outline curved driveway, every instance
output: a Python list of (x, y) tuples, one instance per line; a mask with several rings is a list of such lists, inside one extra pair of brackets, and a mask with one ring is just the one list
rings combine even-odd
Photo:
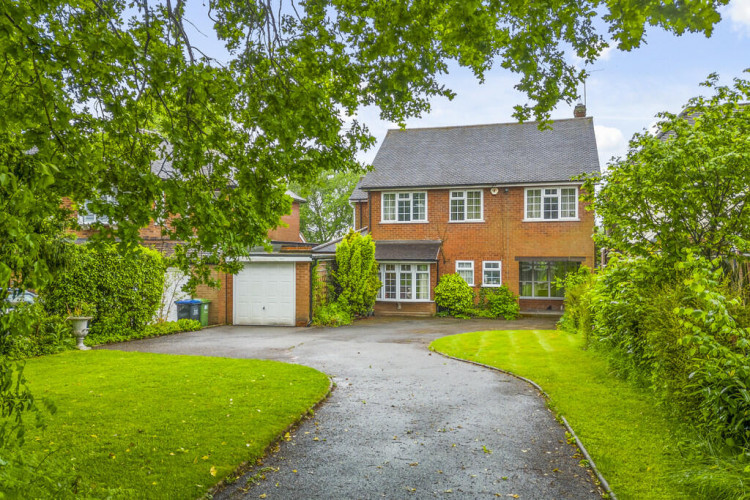
[[(283, 442), (279, 451), (264, 460), (263, 471), (254, 470), (215, 496), (222, 498), (333, 499), (378, 498), (477, 498), (570, 499), (601, 498), (586, 469), (580, 467), (576, 447), (566, 444), (564, 432), (534, 388), (512, 377), (428, 352), (427, 345), (436, 338), (452, 333), (496, 329), (554, 329), (554, 318), (537, 318), (515, 321), (372, 318), (343, 328), (224, 327), (110, 346), (115, 349), (151, 352), (281, 360), (311, 366), (329, 374), (337, 385), (330, 398), (317, 411), (314, 418), (304, 421), (288, 442)], [(254, 484), (248, 478), (262, 471), (267, 478)]]

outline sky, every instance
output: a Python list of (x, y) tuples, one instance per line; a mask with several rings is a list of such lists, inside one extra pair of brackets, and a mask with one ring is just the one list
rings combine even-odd
[[(653, 127), (657, 120), (655, 116), (659, 111), (680, 112), (690, 98), (707, 92), (699, 84), (714, 72), (720, 75), (722, 84), (731, 84), (734, 77), (750, 78), (750, 73), (742, 74), (750, 65), (750, 0), (733, 0), (721, 10), (722, 21), (716, 25), (710, 39), (701, 34), (686, 34), (679, 37), (656, 28), (648, 29), (645, 41), (640, 47), (629, 52), (607, 48), (593, 65), (587, 68), (590, 75), (586, 84), (587, 115), (593, 117), (601, 165), (604, 170), (610, 158), (625, 156), (628, 141), (634, 134)], [(469, 71), (453, 65), (449, 74), (442, 76), (439, 80), (458, 95), (451, 101), (444, 98), (433, 99), (430, 113), (406, 122), (407, 128), (469, 125), (514, 122), (513, 105), (526, 103), (525, 96), (513, 89), (519, 76), (499, 67), (490, 71), (481, 86)], [(397, 128), (397, 124), (381, 120), (377, 108), (361, 109), (356, 117), (367, 126), (378, 141), (374, 148), (359, 153), (358, 159), (365, 163), (371, 163), (388, 129)], [(187, 28), (194, 42), (218, 44), (210, 28), (198, 29), (199, 21)], [(204, 4), (197, 2), (188, 2), (188, 18), (206, 20)], [(552, 119), (573, 118), (573, 105), (562, 103), (551, 114)], [(580, 66), (580, 61), (570, 60)]]
[[(679, 37), (659, 29), (652, 29), (647, 32), (645, 45), (628, 53), (608, 48), (589, 70), (590, 76), (586, 85), (587, 116), (593, 117), (601, 166), (604, 170), (611, 157), (625, 157), (629, 139), (636, 133), (652, 127), (657, 122), (656, 114), (662, 111), (679, 112), (691, 97), (710, 94), (700, 84), (713, 72), (718, 73), (722, 84), (731, 85), (733, 78), (743, 77), (743, 70), (750, 68), (750, 0), (734, 0), (721, 11), (723, 17), (710, 38), (696, 34), (687, 34)], [(407, 120), (407, 127), (431, 127), (513, 122), (513, 105), (525, 103), (525, 96), (513, 89), (518, 80), (514, 74), (502, 69), (490, 71), (483, 85), (478, 84), (470, 72), (458, 69), (441, 80), (458, 95), (452, 100), (437, 99), (432, 102), (431, 112), (418, 119)], [(371, 132), (378, 140), (377, 146), (359, 155), (360, 161), (371, 162), (388, 129), (398, 125), (380, 120), (377, 109), (369, 108), (360, 112), (358, 118), (368, 125)], [(552, 113), (552, 119), (573, 118), (573, 105), (561, 104)], [(750, 79), (750, 73), (745, 73), (743, 78)]]

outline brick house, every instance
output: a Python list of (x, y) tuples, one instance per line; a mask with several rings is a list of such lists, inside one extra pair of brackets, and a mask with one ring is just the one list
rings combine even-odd
[(552, 121), (550, 130), (539, 130), (537, 122), (397, 130), (389, 131), (373, 162), (374, 170), (364, 176), (350, 198), (354, 211), (355, 229), (366, 229), (375, 241), (382, 283), (375, 308), (376, 313), (430, 315), (435, 313), (434, 289), (441, 275), (457, 272), (474, 288), (507, 285), (518, 297), (523, 311), (562, 309), (563, 291), (555, 285), (555, 279), (584, 264), (593, 267), (595, 261), (593, 213), (586, 211), (580, 197), (580, 183), (571, 179), (578, 174), (600, 172), (592, 117), (582, 117)]
[[(311, 244), (306, 243), (300, 232), (300, 204), (306, 201), (292, 192), (286, 191), (292, 199), (291, 213), (281, 217), (280, 225), (267, 233), (273, 250), (270, 254), (262, 248), (253, 248), (243, 260), (243, 269), (235, 275), (214, 271), (211, 276), (220, 280), (221, 287), (217, 289), (202, 285), (197, 288), (195, 297), (211, 300), (209, 312), (209, 324), (274, 325), (307, 325), (311, 317), (310, 307), (311, 267)], [(139, 231), (143, 244), (169, 255), (178, 243), (163, 236), (159, 225), (153, 223)], [(173, 301), (186, 297), (179, 289), (185, 281), (184, 277), (172, 268), (167, 274), (167, 280), (172, 284), (163, 305), (168, 320), (176, 320), (176, 308)], [(94, 230), (87, 227), (94, 222), (109, 223), (105, 218), (91, 214), (78, 216), (81, 229), (76, 231), (77, 243), (84, 243)], [(70, 200), (64, 200), (65, 205), (71, 206)]]

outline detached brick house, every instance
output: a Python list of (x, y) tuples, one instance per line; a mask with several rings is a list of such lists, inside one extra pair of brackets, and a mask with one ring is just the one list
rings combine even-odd
[(374, 169), (362, 179), (350, 198), (354, 210), (355, 230), (366, 229), (375, 241), (382, 283), (375, 308), (376, 313), (427, 315), (435, 314), (434, 289), (441, 275), (458, 272), (472, 287), (493, 287), (507, 285), (519, 298), (522, 311), (562, 309), (563, 291), (555, 285), (555, 279), (583, 264), (593, 267), (595, 255), (593, 240), (594, 214), (585, 210), (580, 198), (580, 183), (571, 179), (580, 174), (600, 171), (592, 117), (552, 121), (552, 130), (539, 130), (537, 122), (397, 130), (389, 131), (373, 162)]

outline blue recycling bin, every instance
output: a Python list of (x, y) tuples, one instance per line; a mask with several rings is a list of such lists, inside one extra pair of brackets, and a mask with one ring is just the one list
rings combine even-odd
[(183, 319), (190, 319), (200, 321), (202, 300), (198, 299), (186, 299), (174, 302), (177, 304), (177, 314), (178, 320)]

